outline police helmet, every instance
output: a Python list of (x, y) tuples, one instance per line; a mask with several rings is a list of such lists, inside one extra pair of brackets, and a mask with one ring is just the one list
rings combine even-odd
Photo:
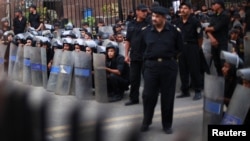
[(64, 30), (66, 31), (62, 31), (61, 36), (61, 38), (69, 37), (74, 38), (76, 38), (76, 34), (71, 30)]
[(44, 24), (44, 26), (46, 30), (50, 30), (50, 31), (54, 30), (54, 26), (50, 24)]
[(3, 36), (8, 37), (6, 36), (12, 35), (14, 37), (15, 36), (14, 32), (10, 30), (11, 31), (5, 31), (3, 35)]
[(246, 81), (250, 81), (250, 68), (245, 68), (237, 70), (237, 76), (242, 78), (243, 79), (248, 80)]
[(84, 42), (84, 46), (85, 48), (88, 47), (92, 49), (92, 52), (96, 53), (97, 51), (97, 43), (93, 40), (85, 40)]
[(101, 37), (103, 39), (109, 39), (110, 35), (109, 33), (103, 33)]
[(73, 30), (73, 25), (70, 21), (69, 23), (65, 25), (65, 30)]
[(25, 37), (23, 33), (20, 33), (14, 36), (15, 41), (20, 40), (20, 41), (24, 41), (25, 39)]
[(49, 38), (47, 37), (41, 37), (40, 42), (42, 45), (47, 45), (48, 49), (51, 45), (51, 42)]
[(53, 50), (55, 48), (62, 49), (63, 45), (62, 41), (59, 39), (54, 39), (56, 38), (52, 39), (51, 43)]
[(115, 52), (117, 56), (119, 53), (119, 48), (117, 42), (111, 41), (106, 45), (106, 51), (107, 53), (108, 49), (112, 48), (115, 49)]
[(226, 51), (221, 51), (220, 58), (221, 56), (221, 59), (230, 64), (234, 66), (235, 66), (236, 69), (240, 67), (243, 63), (242, 59), (236, 54)]
[(74, 39), (74, 45), (84, 46), (84, 40), (79, 38), (78, 39)]

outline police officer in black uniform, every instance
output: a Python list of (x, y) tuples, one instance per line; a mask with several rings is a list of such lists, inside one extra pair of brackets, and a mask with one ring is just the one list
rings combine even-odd
[(212, 59), (216, 68), (217, 74), (220, 76), (222, 76), (222, 70), (221, 72), (222, 67), (222, 63), (220, 59), (220, 54), (221, 50), (227, 50), (228, 44), (228, 39), (229, 25), (230, 19), (225, 9), (224, 1), (222, 0), (214, 0), (214, 4), (213, 8), (216, 14), (215, 15), (211, 17), (210, 24), (209, 26), (205, 28), (205, 30), (211, 42), (212, 47), (211, 50), (212, 55)]
[(129, 105), (138, 104), (139, 102), (139, 91), (141, 79), (141, 75), (143, 62), (143, 55), (145, 48), (141, 43), (143, 29), (144, 31), (148, 25), (148, 22), (146, 21), (147, 13), (147, 8), (144, 4), (140, 4), (137, 6), (136, 13), (136, 18), (128, 24), (127, 31), (125, 46), (125, 61), (130, 64), (130, 99), (129, 101), (125, 103), (125, 105)]
[(195, 16), (191, 15), (191, 11), (192, 7), (191, 3), (187, 2), (183, 2), (180, 6), (180, 15), (181, 17), (176, 21), (176, 25), (181, 31), (183, 39), (184, 45), (182, 53), (180, 56), (179, 60), (179, 64), (181, 84), (181, 88), (182, 94), (176, 97), (179, 98), (186, 97), (190, 96), (189, 89), (189, 77), (191, 78), (193, 87), (194, 87), (195, 93), (193, 100), (197, 100), (201, 98), (202, 82), (202, 77), (200, 69), (200, 57), (199, 50), (202, 48), (203, 34), (201, 23), (199, 21)]
[(148, 131), (149, 127), (151, 124), (154, 113), (154, 109), (157, 103), (159, 92), (161, 93), (161, 101), (162, 123), (163, 129), (166, 134), (171, 134), (172, 132), (173, 113), (175, 93), (177, 74), (178, 70), (178, 66), (177, 59), (181, 51), (183, 46), (183, 42), (181, 34), (175, 27), (168, 23), (166, 19), (167, 9), (163, 7), (160, 6), (152, 8), (152, 26), (148, 27), (143, 34), (143, 38), (142, 42), (145, 44), (146, 48), (144, 56), (144, 69), (143, 73), (144, 79), (143, 102), (143, 115), (144, 113), (143, 122), (141, 128), (142, 132)]

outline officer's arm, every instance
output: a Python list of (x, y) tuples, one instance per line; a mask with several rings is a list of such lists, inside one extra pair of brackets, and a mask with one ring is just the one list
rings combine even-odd
[(230, 21), (228, 16), (224, 15), (220, 21), (217, 21), (215, 25), (213, 26), (206, 27), (205, 30), (207, 32), (214, 32), (220, 30), (220, 29), (228, 26), (229, 21)]
[(177, 55), (176, 53), (176, 58), (177, 60), (182, 51), (183, 47), (183, 39), (181, 33), (182, 32), (178, 30), (177, 33), (176, 45)]
[(130, 46), (130, 42), (129, 41), (125, 41), (125, 57), (128, 57), (129, 55)]
[(203, 31), (201, 23), (198, 21), (197, 22), (197, 30), (198, 40), (198, 44), (200, 48), (202, 48), (203, 40)]
[(110, 74), (111, 73), (118, 75), (121, 75), (121, 72), (117, 69), (106, 68), (106, 72), (107, 70)]

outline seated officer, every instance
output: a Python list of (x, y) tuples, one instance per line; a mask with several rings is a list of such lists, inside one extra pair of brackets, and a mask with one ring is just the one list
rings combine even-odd
[(110, 97), (109, 101), (112, 102), (118, 101), (122, 99), (123, 97), (124, 92), (128, 86), (129, 84), (129, 68), (128, 64), (124, 62), (124, 56), (119, 55), (119, 53), (118, 46), (114, 45), (113, 43), (109, 43), (106, 47), (106, 66), (107, 76), (108, 92), (108, 96)]
[[(250, 68), (246, 68), (242, 69), (239, 69), (237, 72), (237, 76), (240, 77), (242, 85), (250, 90)], [(250, 109), (249, 109), (247, 114), (246, 116), (243, 124), (248, 125), (250, 125)]]
[(231, 98), (238, 82), (238, 80), (236, 74), (237, 70), (242, 66), (243, 62), (239, 57), (237, 54), (231, 53), (226, 51), (222, 51), (221, 54), (221, 58), (224, 62), (222, 69), (222, 73), (224, 77), (225, 81), (224, 94), (224, 102), (226, 106), (228, 106)]

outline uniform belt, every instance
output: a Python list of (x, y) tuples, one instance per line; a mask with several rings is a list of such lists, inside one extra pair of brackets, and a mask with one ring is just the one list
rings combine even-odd
[(151, 61), (163, 62), (164, 61), (175, 60), (175, 58), (174, 57), (171, 57), (167, 58), (157, 58), (145, 59)]

